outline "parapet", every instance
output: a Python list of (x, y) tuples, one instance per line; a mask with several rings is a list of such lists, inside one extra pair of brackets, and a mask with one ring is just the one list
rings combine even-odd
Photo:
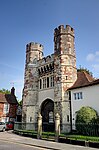
[(34, 42), (30, 42), (30, 43), (26, 45), (26, 51), (35, 50), (43, 51), (44, 48), (42, 44)]
[(45, 57), (44, 57), (41, 59), (40, 59), (38, 63), (40, 64), (38, 65), (45, 65), (46, 63), (50, 63), (54, 61), (54, 54), (50, 54), (52, 55), (49, 55)]
[(74, 36), (74, 30), (70, 25), (66, 25), (66, 27), (63, 26), (65, 25), (62, 25), (58, 26), (58, 28), (55, 28), (54, 33), (54, 35), (65, 34), (72, 34), (70, 35)]

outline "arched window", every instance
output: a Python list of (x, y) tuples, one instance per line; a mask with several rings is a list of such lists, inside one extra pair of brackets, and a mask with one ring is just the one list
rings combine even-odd
[(40, 89), (42, 89), (42, 80), (40, 78)]
[(47, 77), (47, 89), (49, 86), (49, 77)]
[(34, 58), (33, 63), (34, 64), (38, 63), (37, 62), (37, 58)]

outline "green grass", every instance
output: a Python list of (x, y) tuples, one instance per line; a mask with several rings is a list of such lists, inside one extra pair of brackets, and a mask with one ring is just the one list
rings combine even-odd
[(60, 134), (60, 137), (64, 137), (68, 139), (74, 140), (87, 141), (95, 142), (99, 142), (99, 137), (91, 136), (75, 135), (71, 134), (66, 135), (62, 134), (61, 136)]
[[(64, 138), (72, 140), (89, 141), (92, 142), (99, 142), (99, 137), (91, 136), (78, 135), (74, 134), (69, 134), (71, 133), (67, 134), (63, 133), (59, 135), (61, 136), (59, 137)], [(15, 132), (20, 134), (29, 135), (36, 135), (37, 137), (37, 131), (29, 130), (16, 130)], [(49, 139), (49, 138), (53, 138), (53, 140), (55, 136), (55, 132), (42, 132), (42, 138)]]

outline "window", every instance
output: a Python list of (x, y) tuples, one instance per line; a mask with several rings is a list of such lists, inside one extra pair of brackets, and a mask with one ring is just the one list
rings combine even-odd
[(2, 120), (2, 122), (8, 122), (9, 121), (9, 117), (3, 117)]
[(43, 88), (46, 88), (46, 78), (43, 78)]
[(79, 93), (74, 93), (74, 100), (84, 99), (83, 98), (82, 92), (77, 92)]
[(82, 92), (78, 93), (80, 94), (80, 98), (83, 99)]
[(50, 113), (49, 111), (49, 123), (53, 123), (54, 122), (54, 118), (52, 110)]
[(74, 98), (76, 101), (76, 93), (74, 93)]
[(4, 104), (4, 112), (5, 114), (9, 112), (9, 104)]
[(67, 115), (67, 122), (69, 122), (69, 115)]
[(54, 85), (54, 76), (51, 76), (50, 79), (50, 86), (53, 87)]
[(66, 80), (68, 80), (68, 76), (66, 76)]
[(49, 86), (49, 77), (47, 77), (47, 89)]
[(42, 80), (40, 78), (40, 90), (42, 87)]
[(32, 122), (32, 117), (30, 117), (30, 122)]

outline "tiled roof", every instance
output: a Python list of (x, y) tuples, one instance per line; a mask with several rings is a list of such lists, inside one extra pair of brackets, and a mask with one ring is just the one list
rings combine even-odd
[(81, 88), (82, 87), (89, 86), (97, 84), (99, 84), (99, 79), (96, 80), (91, 76), (85, 72), (84, 71), (82, 72), (78, 72), (77, 75), (77, 79), (73, 86), (69, 88), (69, 90), (72, 89)]
[(0, 103), (6, 103), (13, 104), (17, 104), (18, 103), (15, 96), (11, 94), (6, 94), (0, 93)]
[(5, 103), (3, 102), (7, 102), (5, 98), (5, 94), (0, 93), (0, 102)]

